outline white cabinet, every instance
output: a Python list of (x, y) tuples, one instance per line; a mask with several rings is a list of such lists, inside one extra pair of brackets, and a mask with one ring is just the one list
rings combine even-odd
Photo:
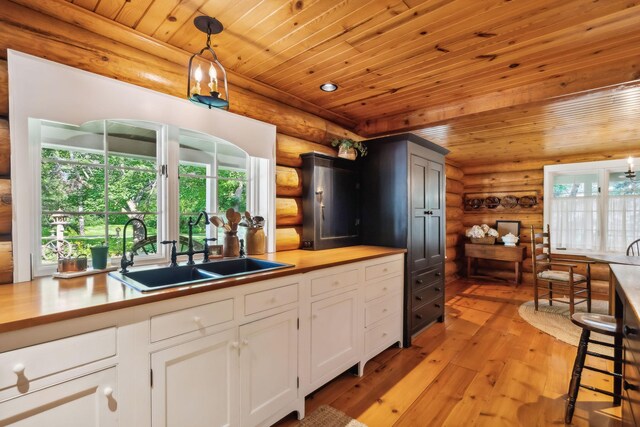
[(311, 385), (321, 384), (336, 376), (350, 366), (358, 362), (360, 350), (358, 343), (358, 293), (356, 289), (348, 292), (313, 302), (311, 308)]
[(253, 426), (258, 425), (298, 398), (297, 381), (297, 352), (298, 344), (297, 323), (298, 319), (297, 308), (285, 312), (240, 326), (239, 332), (240, 340), (240, 370), (242, 426)]
[(186, 426), (195, 427), (232, 426), (237, 425), (237, 413), (238, 355), (237, 328), (228, 330), (181, 344), (151, 354), (152, 380), (152, 426), (157, 427), (175, 427)]
[(57, 384), (2, 402), (0, 409), (0, 425), (4, 426), (27, 427), (88, 427), (92, 426), (109, 427), (118, 425), (118, 398), (116, 368), (112, 367), (107, 369)]

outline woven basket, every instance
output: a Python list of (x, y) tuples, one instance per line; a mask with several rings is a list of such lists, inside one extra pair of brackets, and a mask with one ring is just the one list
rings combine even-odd
[(496, 238), (497, 237), (487, 236), (486, 237), (478, 238), (470, 238), (472, 243), (476, 244), (480, 244), (491, 245), (495, 244)]

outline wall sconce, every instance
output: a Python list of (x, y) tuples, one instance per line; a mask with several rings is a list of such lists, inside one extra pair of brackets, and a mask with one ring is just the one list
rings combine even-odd
[[(223, 26), (217, 19), (206, 16), (199, 16), (194, 19), (194, 24), (197, 29), (207, 34), (206, 46), (190, 57), (188, 69), (187, 98), (192, 102), (207, 106), (209, 109), (214, 108), (229, 109), (229, 97), (226, 71), (219, 61), (215, 52), (211, 47), (210, 40), (212, 34), (220, 34), (223, 30)], [(205, 71), (209, 79), (208, 83), (203, 82), (203, 78)], [(207, 53), (210, 59), (204, 57)], [(192, 86), (192, 80), (196, 81)]]
[(628, 159), (628, 171), (624, 173), (626, 177), (631, 180), (634, 180), (636, 176), (636, 174), (634, 170), (633, 158), (630, 156)]

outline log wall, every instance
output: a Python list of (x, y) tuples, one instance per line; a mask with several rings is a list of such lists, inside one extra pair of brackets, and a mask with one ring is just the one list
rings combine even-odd
[(446, 184), (446, 245), (445, 280), (447, 282), (454, 280), (459, 277), (462, 268), (463, 252), (461, 245), (463, 241), (463, 234), (464, 230), (463, 223), (462, 195), (464, 190), (464, 173), (460, 166), (451, 162), (447, 162), (445, 166)]
[[(521, 221), (520, 244), (527, 246), (527, 257), (523, 264), (523, 283), (533, 284), (532, 266), (530, 246), (531, 242), (530, 226), (538, 230), (543, 228), (544, 193), (543, 184), (543, 169), (544, 165), (573, 163), (589, 161), (620, 159), (634, 153), (604, 151), (600, 154), (576, 155), (562, 158), (529, 160), (521, 162), (513, 162), (501, 164), (487, 164), (467, 166), (463, 167), (464, 194), (515, 194), (535, 191), (538, 195), (539, 204), (531, 208), (493, 209), (481, 208), (474, 210), (463, 209), (462, 223), (463, 227), (462, 233), (471, 226), (485, 223), (493, 227), (497, 220), (508, 220)], [(513, 263), (480, 260), (480, 272), (513, 280)], [(595, 293), (608, 293), (609, 267), (603, 264), (593, 264), (591, 270)], [(561, 255), (565, 259), (578, 259), (582, 257)], [(584, 274), (584, 265), (580, 265), (576, 272)], [(463, 236), (462, 241), (468, 242), (467, 238)]]
[[(8, 105), (7, 49), (14, 49), (108, 77), (125, 81), (174, 96), (184, 97), (185, 69), (188, 54), (122, 27), (115, 23), (92, 21), (91, 31), (81, 24), (86, 21), (86, 13), (74, 6), (63, 2), (59, 4), (60, 20), (12, 2), (4, 2), (0, 12), (0, 283), (12, 282), (13, 267), (11, 253), (11, 201)], [(302, 217), (300, 196), (302, 191), (299, 153), (313, 151), (335, 154), (329, 143), (334, 137), (347, 137), (359, 139), (357, 135), (337, 124), (310, 112), (307, 105), (273, 89), (231, 73), (230, 88), (232, 95), (231, 111), (243, 115), (274, 124), (277, 128), (276, 179), (277, 189), (276, 250), (297, 249), (300, 245)], [(283, 98), (287, 103), (276, 101)]]

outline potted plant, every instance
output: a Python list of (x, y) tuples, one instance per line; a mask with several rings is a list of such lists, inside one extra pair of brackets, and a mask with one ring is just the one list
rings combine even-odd
[(347, 159), (351, 160), (355, 160), (357, 156), (358, 151), (362, 157), (367, 156), (367, 149), (363, 142), (347, 138), (337, 139), (332, 140), (331, 145), (339, 148), (338, 156)]

